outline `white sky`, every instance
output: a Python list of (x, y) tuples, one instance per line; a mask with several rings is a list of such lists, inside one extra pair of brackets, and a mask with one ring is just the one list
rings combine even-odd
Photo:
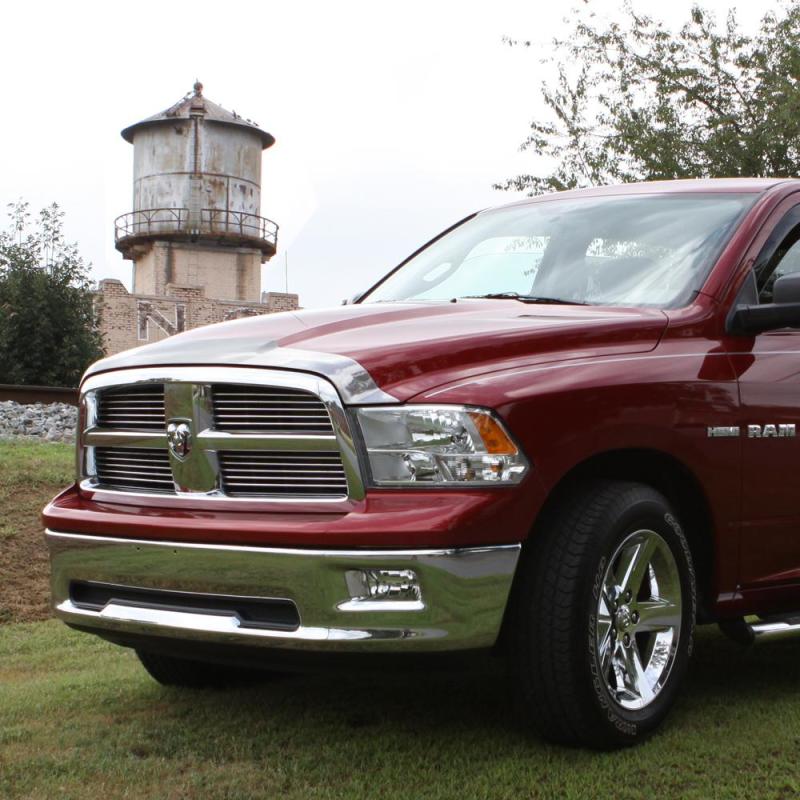
[[(0, 6), (0, 73), (3, 77), (0, 134), (0, 207), (22, 196), (36, 209), (55, 200), (66, 210), (67, 238), (77, 240), (95, 278), (118, 277), (130, 288), (131, 265), (113, 247), (113, 218), (131, 210), (132, 146), (119, 137), (120, 129), (173, 104), (200, 78), (210, 99), (256, 121), (278, 139), (263, 155), (262, 214), (281, 225), (278, 254), (263, 267), (263, 289), (284, 290), (284, 254), (288, 249), (289, 285), (305, 307), (332, 305), (366, 287), (441, 229), (478, 208), (513, 201), (515, 195), (491, 190), (492, 182), (537, 168), (533, 154), (517, 152), (530, 120), (540, 112), (538, 55), (548, 51), (551, 38), (565, 32), (563, 20), (572, 2), (520, 0), (366, 2), (283, 0), (223, 2), (182, 1), (28, 2)], [(634, 5), (676, 26), (687, 19), (691, 0), (637, 0)], [(743, 0), (738, 5), (740, 21), (755, 26), (765, 6)], [(581, 8), (612, 15), (622, 3), (592, 0)], [(502, 44), (503, 34), (539, 42), (540, 48), (510, 48)], [(723, 16), (734, 2), (707, 0), (701, 4)]]

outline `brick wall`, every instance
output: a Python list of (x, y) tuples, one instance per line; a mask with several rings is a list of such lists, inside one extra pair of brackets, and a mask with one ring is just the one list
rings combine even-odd
[(259, 303), (262, 253), (258, 250), (247, 248), (215, 247), (205, 242), (202, 247), (187, 243), (156, 241), (137, 247), (134, 257), (134, 293), (163, 296), (169, 283), (202, 288), (209, 297), (255, 303)]
[(99, 282), (95, 297), (99, 325), (107, 356), (130, 348), (157, 341), (185, 330), (241, 317), (298, 309), (298, 295), (270, 292), (262, 293), (262, 303), (217, 300), (206, 297), (204, 288), (167, 283), (164, 287), (164, 294), (131, 294), (119, 280), (107, 279)]
[(276, 292), (262, 292), (261, 297), (261, 303), (268, 307), (268, 313), (275, 312), (297, 310), (299, 307), (299, 296), (296, 294)]

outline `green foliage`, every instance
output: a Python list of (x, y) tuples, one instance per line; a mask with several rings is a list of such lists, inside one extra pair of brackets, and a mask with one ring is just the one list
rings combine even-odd
[[(732, 10), (721, 26), (710, 13), (695, 5), (688, 22), (676, 33), (651, 17), (637, 13), (629, 2), (625, 5), (622, 21), (599, 23), (593, 13), (573, 12), (571, 35), (554, 41), (556, 56), (546, 60), (555, 64), (557, 77), (552, 84), (542, 83), (541, 92), (549, 117), (533, 121), (521, 150), (529, 150), (554, 165), (548, 174), (522, 174), (495, 185), (497, 189), (526, 190), (530, 195), (590, 185), (656, 179), (746, 176), (796, 176), (800, 171), (800, 0), (789, 0), (763, 17), (759, 30), (751, 35), (742, 31)], [(508, 45), (530, 47), (532, 43), (508, 39)]]
[(41, 210), (33, 225), (28, 203), (20, 201), (9, 205), (11, 227), (0, 234), (0, 383), (76, 386), (85, 367), (102, 355), (101, 338), (96, 328), (87, 267), (78, 252), (77, 245), (65, 243), (63, 231), (63, 213), (55, 203)]

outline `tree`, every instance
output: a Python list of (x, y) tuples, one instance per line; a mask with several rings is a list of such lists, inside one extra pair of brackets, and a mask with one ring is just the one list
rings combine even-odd
[(65, 243), (63, 229), (64, 212), (54, 203), (41, 211), (33, 225), (28, 203), (21, 201), (9, 205), (10, 229), (0, 233), (0, 383), (76, 386), (84, 369), (102, 355), (101, 336), (96, 327), (87, 266), (79, 255), (77, 245)]
[[(750, 176), (794, 176), (800, 173), (800, 0), (788, 0), (775, 12), (766, 13), (753, 36), (742, 31), (732, 10), (722, 26), (706, 11), (695, 5), (688, 22), (676, 33), (647, 15), (637, 14), (629, 2), (624, 7), (623, 20), (599, 24), (595, 15), (573, 12), (571, 35), (554, 41), (554, 55), (547, 60), (556, 66), (554, 81), (540, 86), (548, 117), (532, 121), (529, 134), (520, 147), (546, 158), (551, 167), (538, 174), (522, 174), (494, 185), (498, 189), (527, 191), (530, 195), (590, 185), (641, 180), (701, 177)], [(531, 47), (530, 42), (505, 39), (512, 46)]]

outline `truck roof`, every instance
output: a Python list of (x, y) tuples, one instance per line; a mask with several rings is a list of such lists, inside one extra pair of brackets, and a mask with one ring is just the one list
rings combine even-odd
[(800, 179), (776, 178), (753, 178), (738, 177), (734, 178), (664, 180), (582, 188), (530, 197), (508, 204), (503, 204), (504, 207), (523, 205), (563, 198), (647, 194), (698, 193), (763, 193), (775, 187), (783, 185), (791, 185), (796, 189), (800, 184)]

